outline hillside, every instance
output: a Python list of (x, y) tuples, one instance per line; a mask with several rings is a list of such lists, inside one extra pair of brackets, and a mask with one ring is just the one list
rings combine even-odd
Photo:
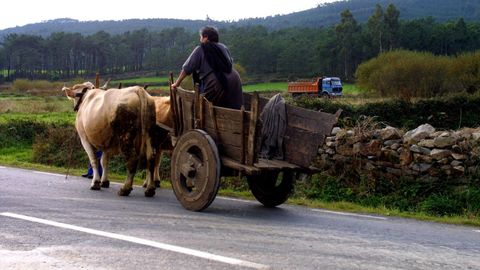
[(113, 34), (117, 34), (145, 28), (151, 31), (159, 31), (166, 28), (183, 27), (190, 31), (195, 31), (204, 25), (209, 24), (219, 27), (255, 25), (262, 25), (270, 29), (278, 29), (292, 27), (319, 27), (332, 25), (339, 22), (339, 14), (346, 9), (350, 10), (358, 22), (365, 22), (373, 12), (376, 4), (380, 4), (385, 7), (392, 2), (400, 12), (401, 19), (406, 20), (428, 17), (433, 17), (438, 23), (463, 17), (467, 22), (480, 19), (480, 1), (476, 0), (346, 0), (320, 5), (315, 8), (285, 15), (270, 16), (265, 18), (254, 18), (241, 20), (234, 22), (225, 22), (198, 20), (160, 19), (134, 19), (118, 21), (89, 21), (83, 22), (76, 20), (65, 18), (0, 30), (0, 38), (11, 33), (47, 36), (54, 32), (77, 32), (87, 35), (100, 31), (104, 31)]
[(318, 27), (331, 25), (339, 23), (340, 13), (348, 8), (358, 22), (366, 22), (373, 13), (375, 9), (376, 4), (380, 4), (384, 9), (392, 2), (400, 12), (400, 19), (405, 20), (409, 20), (428, 17), (432, 17), (438, 22), (443, 22), (457, 19), (462, 17), (467, 21), (478, 21), (480, 17), (480, 1), (476, 0), (346, 0), (318, 6), (315, 8), (303, 11), (280, 16), (275, 16), (264, 18), (241, 20), (237, 24), (242, 25), (262, 25), (272, 29), (279, 29), (289, 27)]

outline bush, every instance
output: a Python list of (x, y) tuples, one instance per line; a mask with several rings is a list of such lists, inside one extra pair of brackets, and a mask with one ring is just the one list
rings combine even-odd
[(51, 82), (44, 80), (36, 80), (18, 79), (13, 82), (12, 90), (17, 92), (26, 93), (45, 95), (53, 95), (58, 96), (62, 95), (61, 89), (63, 84), (59, 82)]
[(342, 179), (326, 175), (327, 174), (315, 174), (309, 181), (302, 183), (297, 183), (295, 190), (296, 197), (305, 197), (309, 199), (318, 199), (326, 201), (355, 201), (355, 195), (352, 189), (346, 186), (342, 181)]
[(33, 161), (44, 164), (56, 166), (71, 167), (86, 167), (88, 164), (88, 159), (81, 144), (74, 126), (56, 126), (52, 125), (35, 137), (35, 140), (32, 146), (33, 154)]
[(420, 210), (428, 214), (436, 216), (458, 215), (463, 213), (462, 205), (460, 201), (447, 195), (440, 195), (434, 194), (429, 197), (424, 201), (420, 204)]
[(470, 127), (475, 128), (480, 125), (479, 117), (480, 113), (480, 94), (471, 95), (463, 94), (428, 99), (420, 100), (414, 103), (398, 99), (388, 101), (358, 105), (354, 105), (343, 103), (336, 103), (329, 100), (322, 99), (300, 98), (293, 101), (294, 105), (314, 110), (320, 110), (330, 113), (335, 113), (340, 107), (343, 111), (339, 120), (339, 126), (350, 126), (349, 122), (355, 123), (360, 117), (365, 116), (376, 117), (377, 121), (385, 123), (389, 125), (401, 128), (412, 129), (422, 124), (428, 123), (439, 129), (457, 129), (463, 127)]
[(28, 121), (24, 120), (13, 120), (0, 124), (0, 147), (5, 147), (14, 146), (20, 144), (26, 144), (31, 145), (33, 142), (36, 134), (41, 132), (45, 129), (45, 125), (35, 122)]
[(396, 97), (409, 101), (413, 97), (432, 97), (449, 93), (460, 92), (466, 91), (470, 93), (477, 91), (480, 87), (480, 52), (464, 54), (456, 58), (452, 57), (436, 56), (430, 53), (413, 52), (401, 50), (384, 53), (360, 65), (356, 72), (357, 83), (359, 87), (373, 91), (384, 97)]
[(449, 85), (460, 85), (463, 90), (469, 93), (473, 93), (477, 92), (480, 88), (480, 51), (477, 51), (473, 53), (466, 53), (461, 55), (455, 59), (451, 65), (448, 80)]
[(476, 215), (480, 215), (480, 187), (470, 187), (466, 192), (466, 205), (467, 211)]

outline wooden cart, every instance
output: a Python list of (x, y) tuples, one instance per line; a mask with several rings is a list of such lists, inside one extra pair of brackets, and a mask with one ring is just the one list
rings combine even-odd
[(261, 134), (261, 124), (258, 116), (268, 101), (257, 94), (244, 94), (245, 106), (238, 110), (214, 106), (196, 91), (185, 90), (181, 88), (171, 89), (171, 102), (174, 119), (174, 126), (171, 134), (174, 147), (171, 160), (171, 180), (174, 193), (185, 209), (196, 211), (200, 211), (208, 207), (214, 200), (220, 185), (221, 176), (245, 175), (250, 189), (257, 200), (266, 206), (273, 207), (284, 203), (292, 193), (295, 179), (295, 174), (299, 172), (310, 172), (316, 168), (310, 167), (310, 163), (317, 154), (318, 147), (323, 144), (326, 136), (330, 133), (338, 118), (340, 111), (334, 115), (286, 105), (287, 125), (284, 141), (284, 160), (270, 160), (259, 158)]

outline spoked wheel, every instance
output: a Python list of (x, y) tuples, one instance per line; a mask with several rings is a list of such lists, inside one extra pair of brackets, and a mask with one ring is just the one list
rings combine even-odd
[(214, 200), (218, 191), (220, 183), (220, 169), (221, 165), (217, 148), (215, 143), (211, 137), (205, 132), (201, 130), (192, 130), (187, 132), (179, 138), (172, 153), (171, 166), (171, 170), (172, 188), (177, 198), (185, 209), (196, 211), (200, 211), (208, 207)]
[(274, 207), (279, 205), (285, 202), (289, 198), (293, 191), (294, 185), (293, 171), (283, 171), (280, 176), (280, 171), (263, 171), (260, 175), (248, 176), (247, 177), (248, 184), (251, 191), (255, 198), (266, 207)]

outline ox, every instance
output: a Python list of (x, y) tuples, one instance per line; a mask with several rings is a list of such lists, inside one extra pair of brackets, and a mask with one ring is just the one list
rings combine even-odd
[[(140, 162), (145, 161), (147, 174), (145, 196), (149, 197), (154, 196), (155, 192), (154, 176), (156, 178), (160, 153), (160, 145), (167, 140), (167, 132), (156, 126), (155, 101), (142, 87), (136, 86), (121, 89), (110, 89), (106, 91), (96, 88), (89, 82), (75, 85), (71, 88), (62, 88), (68, 98), (74, 100), (74, 107), (77, 112), (75, 125), (82, 144), (89, 158), (94, 173), (91, 185), (91, 190), (98, 190), (102, 187), (109, 187), (108, 172), (108, 160), (113, 155), (121, 153), (125, 157), (127, 172), (127, 178), (123, 186), (117, 193), (121, 196), (128, 196), (132, 189), (134, 175)], [(101, 149), (103, 154), (100, 162), (103, 168), (103, 173), (100, 180), (95, 153), (95, 149)]]
[[(173, 116), (171, 111), (170, 102), (170, 97), (153, 97), (155, 105), (156, 123), (159, 127), (162, 127), (162, 132), (161, 136), (162, 140), (158, 151), (159, 154), (156, 156), (154, 178), (155, 186), (158, 187), (160, 186), (160, 182), (159, 167), (161, 155), (163, 151), (172, 151), (172, 143), (169, 136), (165, 132), (172, 129), (173, 123)], [(146, 187), (146, 180), (143, 187)]]

